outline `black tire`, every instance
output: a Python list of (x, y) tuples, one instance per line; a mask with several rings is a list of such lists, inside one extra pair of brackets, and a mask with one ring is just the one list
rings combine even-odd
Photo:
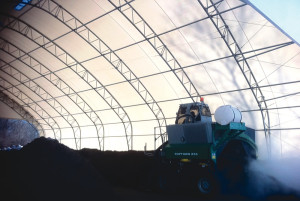
[(216, 176), (215, 171), (214, 169), (208, 169), (210, 170), (206, 170), (201, 174), (199, 175), (197, 180), (195, 184), (196, 188), (197, 194), (201, 194), (200, 195), (208, 198), (212, 198), (216, 196), (220, 193), (220, 188), (218, 180)]
[(201, 194), (208, 195), (212, 192), (213, 184), (210, 178), (208, 177), (202, 177), (198, 179), (197, 186), (198, 189)]

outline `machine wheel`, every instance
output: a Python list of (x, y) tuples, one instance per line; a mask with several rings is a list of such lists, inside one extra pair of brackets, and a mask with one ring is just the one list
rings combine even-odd
[(203, 194), (207, 194), (206, 195), (210, 193), (211, 193), (213, 186), (211, 185), (213, 185), (210, 179), (205, 177), (203, 177), (199, 179), (197, 183), (198, 190)]
[(205, 174), (199, 175), (196, 185), (197, 189), (196, 188), (197, 193), (199, 193), (203, 196), (211, 198), (217, 195), (218, 195), (220, 188), (219, 183), (216, 177), (214, 170), (210, 170), (210, 171), (205, 172)]

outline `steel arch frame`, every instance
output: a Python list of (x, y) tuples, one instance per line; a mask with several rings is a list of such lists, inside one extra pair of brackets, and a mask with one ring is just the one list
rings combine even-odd
[[(18, 60), (26, 65), (30, 68), (32, 69), (50, 82), (64, 94), (70, 98), (72, 102), (74, 102), (93, 123), (97, 129), (96, 124), (93, 119), (93, 114), (88, 114), (88, 112), (84, 110), (87, 107), (91, 108), (90, 107), (70, 86), (61, 79), (54, 73), (50, 73), (50, 74), (47, 72), (51, 72), (50, 69), (43, 65), (27, 53), (24, 52), (17, 47), (10, 43), (10, 44), (16, 48), (19, 54), (19, 55), (15, 56), (16, 59), (13, 61)], [(81, 148), (81, 133), (77, 139), (75, 136), (75, 145), (79, 144), (78, 148)], [(21, 84), (25, 85), (33, 81), (33, 79), (32, 79), (28, 81), (27, 80), (20, 82)], [(99, 147), (101, 150), (101, 145), (99, 141)], [(54, 102), (56, 102), (55, 97), (53, 98)], [(76, 139), (80, 140), (77, 143)], [(71, 94), (73, 95), (68, 95), (67, 93)], [(76, 132), (73, 133), (76, 135)], [(8, 41), (5, 42), (9, 43)], [(79, 125), (78, 128), (80, 129)]]
[[(76, 93), (74, 89), (61, 79), (59, 77), (56, 73), (49, 71), (51, 70), (39, 62), (34, 58), (27, 53), (26, 53), (21, 50), (18, 51), (23, 52), (18, 56), (16, 56), (14, 61), (19, 60), (26, 65), (32, 69), (41, 76), (39, 78), (43, 77), (44, 78), (48, 80), (50, 82), (58, 89), (64, 94), (69, 97), (71, 101), (77, 105), (87, 117), (88, 117), (97, 129), (96, 125), (96, 121), (92, 119), (94, 118), (93, 114), (86, 111), (85, 111), (87, 106), (89, 111), (90, 110), (91, 110), (89, 105), (82, 99), (78, 93)], [(29, 82), (34, 80), (35, 79), (30, 79), (32, 80), (20, 82), (20, 84), (25, 85)], [(80, 140), (79, 142), (75, 142), (75, 144), (81, 144)], [(101, 150), (101, 144), (99, 141), (99, 147)], [(56, 101), (57, 96), (52, 99)], [(17, 50), (19, 48), (13, 45)], [(47, 98), (43, 100), (47, 100), (52, 100)], [(80, 134), (79, 140), (81, 139), (81, 135)], [(100, 120), (100, 124), (103, 125), (101, 121)], [(101, 137), (103, 138), (104, 135)], [(79, 148), (81, 147), (80, 145)], [(104, 133), (104, 129), (103, 132)]]
[[(50, 44), (48, 43), (52, 43), (50, 40), (38, 31), (26, 23), (19, 19), (9, 16), (6, 15), (8, 20), (12, 17), (14, 22), (9, 24), (7, 28), (12, 30), (24, 36), (43, 48), (48, 52), (54, 56), (66, 65), (68, 66), (71, 64), (67, 61), (72, 61), (73, 63), (72, 58), (72, 57), (67, 54), (64, 50), (57, 45), (53, 43), (53, 45), (46, 47), (46, 44), (40, 44), (38, 43), (40, 42)], [(94, 123), (97, 133), (99, 144), (100, 150), (101, 148), (101, 142), (104, 138), (104, 127), (102, 122), (100, 118), (82, 98), (74, 91), (76, 94), (73, 98), (73, 94), (70, 98), (75, 101), (79, 105), (82, 107), (86, 114), (91, 120)], [(85, 81), (92, 87), (92, 85), (87, 81), (89, 76), (87, 76), (85, 70), (84, 72), (82, 71), (78, 72), (78, 65), (75, 65), (75, 71), (72, 67), (71, 70)], [(41, 35), (36, 38), (33, 38), (32, 31)], [(54, 52), (51, 52), (50, 47), (54, 46)], [(21, 27), (19, 23), (24, 23), (22, 24), (26, 26), (21, 28)], [(65, 62), (62, 58), (58, 58), (62, 56), (65, 57)], [(102, 130), (102, 137), (99, 136), (99, 132), (101, 132)], [(38, 42), (37, 41), (37, 40), (42, 38), (42, 40)], [(83, 78), (88, 78), (86, 80)], [(79, 64), (79, 62), (76, 63)]]
[(7, 105), (9, 107), (22, 117), (25, 120), (29, 123), (38, 131), (40, 137), (41, 136), (45, 136), (45, 132), (43, 128), (37, 120), (27, 111), (18, 103), (12, 99), (4, 93), (1, 90), (0, 93), (0, 101)]
[[(161, 36), (183, 28), (191, 25), (194, 24), (198, 23), (205, 20), (209, 19), (209, 17), (203, 17), (205, 18), (198, 19), (194, 21), (187, 23), (172, 29), (170, 29), (166, 31), (162, 32), (158, 34), (157, 35), (157, 36)], [(114, 50), (116, 52), (124, 49), (138, 44), (144, 42), (153, 38), (155, 38), (155, 36), (151, 36), (147, 35), (147, 38), (142, 39), (138, 41), (132, 43), (119, 48)], [(246, 4), (241, 4), (241, 5), (231, 8), (227, 10), (222, 11), (219, 13), (225, 13), (236, 9), (248, 5)], [(131, 2), (127, 2), (127, 4), (124, 4), (124, 6), (132, 2), (130, 1)], [(116, 7), (115, 10), (118, 9), (120, 9), (120, 7)]]
[[(237, 54), (231, 57), (239, 57), (240, 55), (241, 57), (240, 53), (239, 56), (237, 55), (239, 54)], [(247, 59), (249, 58), (246, 58), (244, 59), (248, 60), (249, 63), (249, 60)], [(210, 10), (212, 7), (213, 6), (210, 6)], [(244, 62), (240, 61), (241, 64)], [(245, 51), (243, 54), (245, 55)], [(216, 13), (215, 16), (217, 16)], [(267, 106), (270, 107), (270, 105)], [(203, 0), (202, 2), (204, 2)], [(220, 13), (222, 13), (221, 11)], [(253, 88), (255, 88), (254, 86)], [(92, 88), (91, 90), (93, 90)], [(263, 107), (262, 109), (264, 109)], [(142, 14), (142, 13), (141, 12), (141, 14)], [(171, 72), (171, 71), (170, 70), (170, 72)], [(255, 74), (255, 76), (256, 76), (256, 75)], [(251, 86), (250, 87), (251, 89)], [(261, 86), (260, 85), (260, 87), (261, 87)], [(80, 92), (79, 91), (79, 93), (80, 93)], [(202, 95), (203, 95), (203, 94), (202, 93)], [(125, 105), (125, 107), (126, 107), (126, 106)]]
[[(201, 96), (198, 91), (181, 65), (165, 44), (146, 21), (131, 5), (129, 2), (127, 5), (118, 9), (119, 11), (132, 25), (148, 42), (170, 69), (174, 74), (186, 91), (190, 98), (193, 102), (197, 102)], [(108, 1), (116, 8), (118, 7), (110, 0)], [(142, 23), (142, 24), (139, 28), (138, 25)], [(148, 36), (152, 39), (147, 39)], [(127, 4), (127, 0), (123, 0), (126, 2)], [(130, 14), (126, 14), (126, 12)]]
[[(260, 55), (277, 49), (282, 47), (276, 47), (277, 46), (283, 45), (283, 46), (292, 44), (289, 42), (272, 46), (265, 48), (255, 50), (248, 52), (244, 52), (244, 54), (262, 50), (265, 49), (275, 47), (274, 49), (269, 50), (258, 54), (256, 55)], [(158, 34), (160, 36), (167, 33), (177, 30), (190, 24), (191, 24), (208, 19), (210, 17), (206, 17), (195, 21), (176, 28), (174, 29), (169, 30), (165, 32)], [(215, 61), (232, 57), (232, 56), (233, 55), (217, 59), (210, 60), (186, 66), (181, 67), (183, 68), (188, 68), (197, 65), (208, 63)], [(144, 39), (126, 46), (114, 50), (114, 52), (116, 52), (122, 49), (132, 46), (150, 39), (154, 37), (150, 37), (145, 39)], [(241, 5), (221, 12), (219, 13), (225, 13), (235, 9), (247, 5), (245, 4)], [(111, 86), (117, 84), (127, 82), (127, 79), (123, 81), (107, 85), (104, 86), (106, 87)], [(142, 78), (154, 76), (158, 74), (159, 73), (154, 73), (156, 74), (151, 74), (147, 76), (137, 77), (140, 79)], [(71, 33), (73, 30), (72, 30), (62, 35), (52, 40), (56, 40), (67, 34)], [(29, 54), (36, 50), (40, 48), (40, 47), (36, 48), (35, 48), (27, 53), (28, 54)], [(171, 70), (167, 70), (160, 73), (159, 74), (165, 73), (172, 72), (172, 68)], [(58, 70), (53, 71), (58, 72), (63, 70), (67, 68), (68, 67), (65, 67)], [(110, 13), (121, 7), (118, 7), (108, 12), (109, 13)], [(99, 55), (101, 56), (94, 57), (91, 59), (99, 58), (105, 55)], [(85, 25), (89, 24), (91, 22), (95, 20), (92, 20), (84, 24)], [(78, 93), (86, 91), (94, 89), (90, 89), (86, 90), (80, 91)], [(122, 6), (126, 5), (135, 0), (133, 0), (123, 5)], [(40, 76), (36, 78), (34, 79), (37, 79), (44, 76)], [(87, 62), (89, 60), (86, 60), (81, 63)], [(94, 19), (98, 19), (102, 17), (98, 17)], [(251, 58), (254, 56), (251, 56), (247, 58)], [(110, 53), (106, 53), (104, 54), (108, 54)], [(47, 73), (44, 74), (47, 75)], [(30, 5), (33, 6), (35, 5)]]
[[(247, 59), (242, 51), (235, 38), (218, 9), (218, 6), (225, 0), (221, 0), (215, 3), (211, 0), (206, 0), (207, 7), (205, 7), (201, 1), (202, 0), (198, 0), (198, 1), (202, 8), (210, 19), (216, 29), (222, 38), (234, 59), (241, 71), (246, 81), (249, 86), (254, 97), (257, 103), (262, 116), (264, 131), (266, 140), (266, 144), (268, 148), (268, 154), (270, 155), (270, 125), (270, 120), (269, 116), (268, 107), (263, 94), (257, 81), (247, 61)], [(209, 4), (210, 1), (210, 6)]]
[[(112, 65), (121, 75), (135, 90), (143, 100), (156, 118), (160, 129), (161, 136), (164, 136), (165, 131), (162, 131), (162, 127), (166, 127), (166, 121), (163, 113), (160, 107), (155, 100), (146, 87), (142, 83), (139, 79), (132, 71), (129, 67), (109, 46), (92, 31), (78, 19), (67, 10), (54, 1), (46, 0), (48, 2), (48, 6), (44, 9), (39, 3), (34, 5), (44, 11), (56, 18), (72, 30), (92, 47)], [(50, 10), (50, 2), (53, 2), (55, 4), (54, 9)], [(119, 107), (127, 116), (127, 114), (123, 107), (119, 103)], [(133, 147), (133, 141), (131, 138), (131, 147)], [(136, 83), (131, 80), (136, 79)], [(118, 7), (122, 7), (121, 3)], [(68, 23), (72, 21), (74, 23)], [(127, 2), (124, 4), (128, 4)]]
[[(52, 118), (50, 116), (46, 111), (37, 104), (31, 104), (31, 106), (28, 106), (45, 122), (46, 122), (53, 132), (55, 139), (57, 139), (57, 133), (59, 132), (61, 137), (61, 130), (59, 126), (56, 121)], [(33, 100), (17, 88), (14, 87), (10, 82), (3, 78), (0, 78), (0, 87), (3, 88), (5, 87), (5, 83), (6, 83), (10, 86), (13, 86), (8, 90), (6, 90), (7, 92), (11, 94), (22, 102), (26, 104), (25, 100), (26, 101), (32, 100), (32, 102), (34, 102)], [(47, 117), (45, 119), (44, 116), (46, 113)], [(48, 129), (43, 128), (44, 131)], [(52, 122), (49, 121), (52, 119)], [(3, 93), (1, 90), (0, 92)], [(9, 97), (10, 96), (6, 95), (7, 96)], [(41, 113), (41, 114), (39, 113), (40, 111)], [(56, 128), (54, 127), (55, 125), (56, 127)], [(14, 102), (16, 102), (15, 100)]]
[[(0, 90), (3, 94), (5, 92), (3, 91), (8, 91), (16, 97), (23, 102), (27, 99), (29, 100), (30, 99), (28, 95), (27, 95), (17, 87), (16, 87), (11, 88), (10, 86), (11, 91), (7, 90), (4, 86), (1, 86), (2, 90)], [(4, 78), (0, 75), (0, 77), (2, 80), (2, 82), (5, 82), (9, 84), (10, 85), (12, 85), (12, 83), (8, 81), (8, 80)], [(60, 127), (57, 122), (54, 118), (50, 118), (53, 119), (54, 123), (53, 125), (55, 125), (59, 128), (56, 128), (60, 131), (61, 130)], [(31, 105), (36, 106), (40, 107), (38, 108), (43, 108), (31, 99), (32, 100)], [(60, 142), (61, 135), (61, 131), (59, 136), (55, 135), (54, 134), (56, 140), (57, 138)], [(45, 111), (47, 110), (42, 110), (48, 115), (46, 116), (51, 116)], [(0, 71), (7, 73), (5, 71), (1, 70)], [(43, 120), (47, 119), (49, 118), (43, 118)], [(56, 132), (53, 133), (56, 134)], [(10, 76), (12, 77), (11, 74)], [(35, 108), (36, 110), (36, 107)], [(43, 115), (43, 112), (42, 113)]]
[[(43, 48), (62, 62), (67, 66), (71, 66), (71, 70), (80, 77), (107, 103), (115, 113), (119, 117), (123, 123), (125, 131), (130, 130), (132, 133), (132, 127), (131, 123), (125, 123), (126, 121), (131, 122), (129, 117), (124, 112), (120, 111), (120, 108), (115, 109), (116, 104), (118, 103), (107, 89), (103, 87), (103, 85), (79, 62), (75, 58), (70, 55), (58, 45), (53, 41), (52, 41), (37, 30), (29, 25), (25, 22), (19, 19), (14, 18), (14, 17), (3, 14), (3, 15), (7, 16), (7, 19), (13, 18), (14, 23), (9, 23), (8, 28), (13, 30), (21, 34), (31, 40), (38, 45)], [(102, 128), (104, 128), (103, 124), (99, 116), (86, 104), (84, 105), (89, 108), (88, 113), (91, 113), (91, 117), (93, 114), (95, 126), (97, 130), (98, 139), (102, 140), (104, 148), (104, 131), (102, 139), (99, 136), (99, 130)], [(34, 39), (33, 33), (40, 35)], [(100, 121), (101, 127), (99, 129), (97, 121)], [(26, 27), (19, 28), (21, 27), (20, 23)], [(129, 143), (127, 148), (130, 149)], [(62, 56), (65, 60), (61, 59)], [(80, 96), (76, 96), (77, 99)], [(126, 134), (126, 140), (127, 138), (127, 132)]]
[[(34, 93), (38, 95), (42, 100), (46, 99), (49, 97), (54, 101), (44, 101), (46, 102), (67, 122), (72, 128), (74, 134), (76, 149), (80, 149), (81, 148), (81, 144), (76, 137), (76, 132), (80, 131), (79, 132), (80, 139), (81, 137), (81, 130), (79, 125), (77, 121), (68, 111), (65, 107), (61, 105), (59, 101), (55, 100), (52, 95), (49, 94), (49, 93), (33, 80), (32, 80), (27, 76), (11, 65), (1, 59), (0, 58), (0, 62), (4, 63), (6, 65), (1, 65), (1, 66), (0, 70), (8, 74), (12, 77), (17, 80), (29, 89)], [(13, 57), (18, 59), (21, 62), (29, 68), (31, 68), (30, 66), (20, 59), (18, 57), (23, 54), (24, 56), (24, 52), (12, 44), (0, 37), (3, 41), (2, 44), (0, 40), (0, 49), (8, 54)], [(10, 46), (13, 46), (18, 51), (9, 52), (10, 48)], [(5, 71), (6, 66), (8, 66), (8, 71), (10, 72)], [(17, 73), (13, 73), (12, 69), (14, 69)], [(18, 56), (16, 56), (12, 53), (17, 53)], [(61, 141), (61, 136), (59, 139), (60, 143)], [(28, 103), (27, 106), (31, 104), (32, 103)], [(35, 102), (36, 104), (39, 102)]]
[[(258, 51), (260, 51), (264, 50), (263, 52), (259, 52), (258, 54), (247, 57), (246, 59), (248, 59), (276, 50), (292, 44), (294, 44), (294, 42), (285, 42), (287, 43), (283, 43), (270, 46), (253, 50), (245, 52), (244, 51), (244, 55)], [(181, 67), (183, 68), (189, 68), (198, 65), (209, 63), (224, 59), (232, 58), (234, 56), (230, 55), (228, 56), (216, 59), (205, 61), (199, 63), (193, 64), (186, 66)], [(171, 70), (167, 70), (159, 73), (150, 74), (145, 76), (138, 77), (139, 79), (156, 76), (156, 75), (171, 72)], [(123, 81), (121, 81), (105, 85), (105, 87), (112, 86), (123, 83), (128, 82), (125, 80)], [(77, 91), (77, 93), (79, 93), (89, 91), (94, 89), (89, 89), (85, 90)], [(131, 107), (140, 105), (142, 104), (138, 104), (134, 105), (124, 106), (125, 107)], [(35, 78), (32, 80), (37, 79), (43, 77), (43, 76), (39, 76)], [(54, 71), (55, 72), (63, 70), (65, 68)], [(177, 99), (169, 99), (170, 101), (175, 100), (179, 100)], [(222, 92), (215, 93), (213, 94), (224, 93), (224, 91)], [(202, 94), (202, 96), (206, 96), (209, 94)], [(184, 98), (179, 98), (182, 99), (186, 99), (190, 97), (186, 97)], [(58, 96), (54, 98), (58, 98), (62, 96)], [(46, 72), (44, 76), (48, 75)], [(156, 101), (158, 102), (156, 103), (162, 102), (160, 101)], [(230, 90), (228, 91), (232, 91), (234, 90)], [(102, 110), (106, 110), (108, 109), (104, 109)], [(98, 111), (100, 110), (96, 110), (94, 111)], [(166, 101), (162, 101), (163, 102), (165, 102)]]
[[(112, 10), (111, 10), (104, 14), (96, 18), (91, 21), (87, 22), (89, 23), (97, 19), (101, 18), (110, 13), (116, 10), (114, 9)], [(95, 120), (95, 118), (91, 112), (87, 113), (85, 111), (85, 114), (87, 114), (89, 118), (94, 118)], [(32, 6), (30, 9), (29, 9), (24, 13), (23, 13), (17, 17), (19, 18), (27, 12), (33, 8)], [(9, 24), (13, 22), (14, 21), (10, 22), (9, 21), (8, 25), (4, 26), (3, 27), (0, 31), (1, 31), (6, 28)], [(78, 98), (77, 94), (72, 94), (77, 97), (73, 98), (77, 101), (79, 101), (77, 100), (81, 98)], [(28, 54), (36, 50), (37, 49), (41, 47), (39, 45), (39, 47), (32, 50), (27, 53)], [(83, 104), (84, 107), (86, 105), (83, 100), (79, 100), (81, 104), (82, 102)], [(95, 126), (96, 129), (98, 130), (96, 131), (100, 130), (94, 122)], [(59, 82), (58, 81), (57, 86), (60, 86), (62, 84), (58, 84), (61, 82)], [(64, 88), (60, 90), (66, 90), (67, 87)], [(99, 147), (101, 148), (101, 147), (100, 143), (101, 144), (99, 141)], [(51, 78), (53, 74), (51, 74), (50, 76), (50, 80)], [(104, 138), (104, 130), (103, 132), (103, 140)], [(67, 34), (73, 31), (70, 31), (65, 34)], [(117, 109), (114, 110), (119, 111), (118, 107)], [(120, 5), (120, 7), (124, 6), (125, 5)], [(103, 142), (103, 148), (104, 146), (104, 140)], [(60, 36), (59, 38), (63, 36), (65, 35)], [(70, 100), (74, 101), (73, 99)], [(102, 123), (101, 120), (100, 123)], [(135, 0), (131, 0), (133, 1)], [(81, 107), (80, 109), (82, 109)], [(99, 138), (97, 139), (99, 140)]]

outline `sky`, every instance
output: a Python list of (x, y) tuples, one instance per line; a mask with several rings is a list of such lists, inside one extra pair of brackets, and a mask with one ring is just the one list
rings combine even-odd
[(252, 3), (283, 30), (295, 40), (300, 44), (300, 0), (250, 0)]

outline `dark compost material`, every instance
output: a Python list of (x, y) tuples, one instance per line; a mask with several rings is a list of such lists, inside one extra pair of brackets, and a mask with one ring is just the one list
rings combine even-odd
[[(213, 198), (208, 198), (198, 195), (179, 192), (174, 192), (171, 194), (160, 192), (153, 189), (149, 181), (154, 176), (157, 169), (157, 161), (152, 157), (146, 156), (143, 152), (137, 151), (120, 152), (110, 151), (101, 151), (93, 149), (84, 149), (77, 151), (69, 148), (55, 140), (42, 137), (36, 139), (19, 150), (5, 151), (0, 151), (0, 158), (1, 162), (0, 171), (1, 176), (0, 189), (0, 196), (2, 201), (5, 198), (9, 200), (54, 201), (66, 200), (75, 201), (91, 200), (120, 201), (134, 200), (151, 201), (169, 200), (176, 201), (217, 200), (300, 200), (296, 193), (284, 191), (281, 185), (274, 182), (275, 186), (265, 186), (267, 194), (260, 196), (251, 196), (247, 197), (239, 195), (225, 194), (220, 194)], [(255, 195), (257, 190), (255, 187), (261, 176), (256, 175), (255, 183), (249, 184), (250, 194)]]
[(0, 197), (12, 200), (31, 200), (51, 201), (70, 200), (74, 201), (85, 200), (93, 200), (97, 197), (97, 200), (114, 200), (113, 190), (94, 167), (77, 152), (59, 143), (55, 140), (48, 139), (41, 137), (28, 144), (18, 151), (1, 152), (1, 192)]

